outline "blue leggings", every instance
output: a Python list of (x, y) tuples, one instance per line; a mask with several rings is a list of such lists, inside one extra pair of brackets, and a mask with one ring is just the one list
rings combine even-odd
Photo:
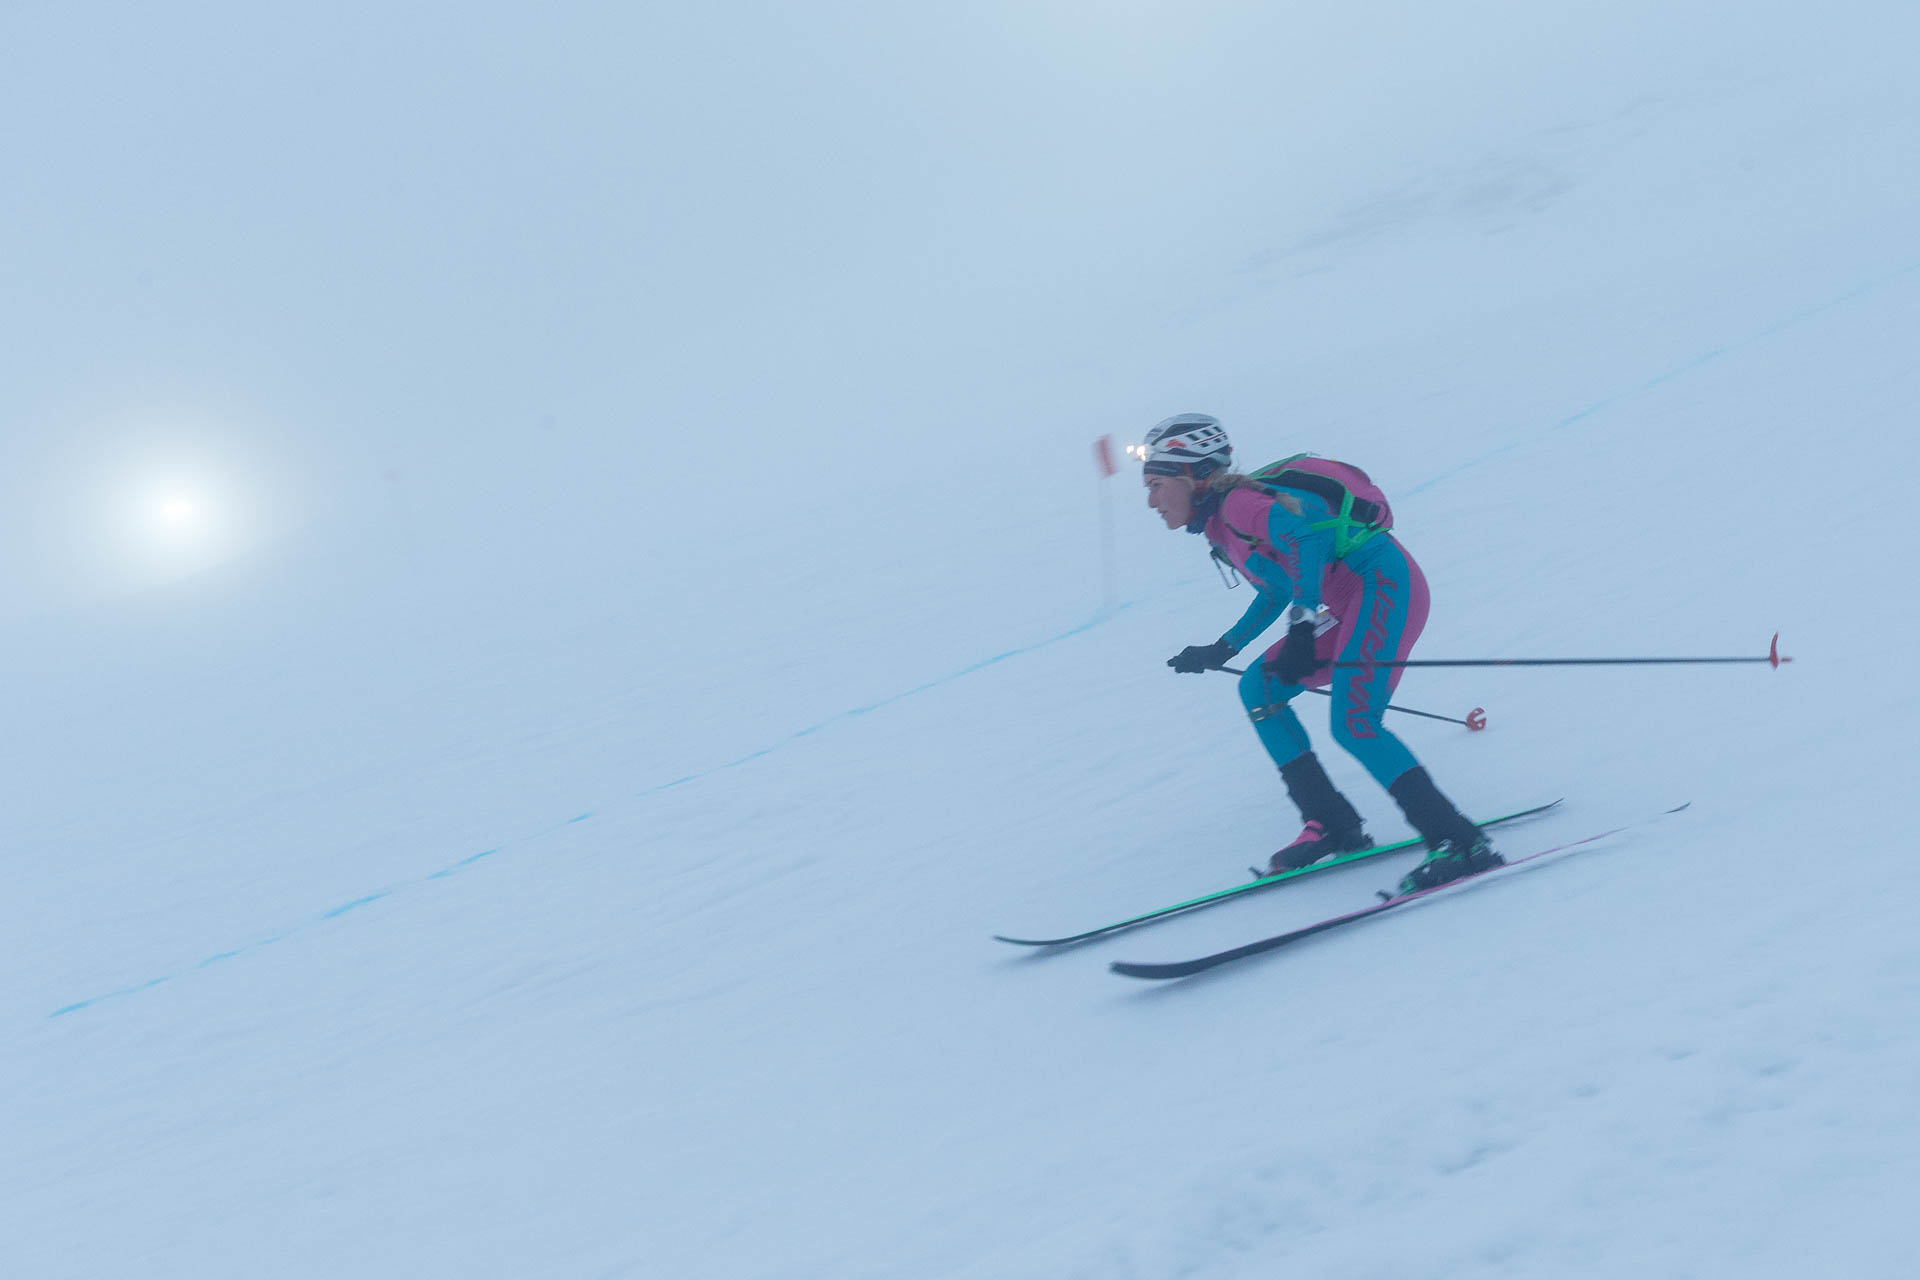
[[(1309, 687), (1325, 686), (1331, 690), (1331, 730), (1335, 741), (1354, 756), (1384, 788), (1419, 763), (1406, 746), (1380, 721), (1402, 669), (1391, 667), (1350, 668), (1318, 673), (1303, 685), (1288, 685), (1265, 675), (1264, 662), (1277, 655), (1277, 644), (1249, 666), (1239, 683), (1241, 696), (1264, 747), (1277, 766), (1283, 766), (1312, 750), (1311, 740), (1290, 703)], [(1341, 622), (1316, 645), (1317, 655), (1350, 662), (1404, 659), (1425, 624), (1428, 606), (1426, 583), (1418, 567), (1391, 538), (1382, 537), (1369, 544), (1350, 564), (1330, 571), (1327, 596)]]

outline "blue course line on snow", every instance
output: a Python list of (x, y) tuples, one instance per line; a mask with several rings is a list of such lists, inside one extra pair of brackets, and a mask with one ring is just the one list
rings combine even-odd
[(842, 711), (816, 723), (794, 731), (778, 742), (718, 765), (680, 777), (637, 793), (635, 799), (643, 799), (677, 787), (735, 769), (767, 756), (843, 722), (873, 713), (897, 703), (962, 679), (1000, 663), (1032, 653), (1086, 633), (1110, 620), (1125, 604), (1101, 611), (1084, 623), (1048, 638), (983, 659), (938, 678), (863, 706)]
[[(744, 766), (800, 742), (842, 722), (860, 717), (960, 680), (994, 666), (1082, 635), (1110, 620), (1118, 610), (1105, 610), (1078, 626), (1032, 644), (1008, 650), (880, 700), (839, 713), (789, 734), (786, 738), (732, 760), (661, 783), (631, 798), (643, 799)], [(1546, 426), (1550, 432), (1573, 427), (1621, 403), (1649, 393), (1703, 367), (1920, 272), (1920, 262), (1893, 271), (1818, 304), (1811, 305), (1737, 341), (1703, 351), (1629, 389), (1594, 402)], [(419, 879), (349, 901), (275, 935), (209, 956), (181, 971), (187, 972), (243, 956), (387, 897), (454, 875), (502, 851), (589, 820), (595, 815), (590, 810), (516, 840), (465, 857)], [(1404, 497), (1420, 493), (1534, 442), (1525, 438), (1479, 455), (1404, 491)], [(173, 973), (60, 1007), (48, 1016), (57, 1017), (153, 988), (179, 975)]]
[(323, 913), (321, 919), (327, 919), (335, 918), (388, 896), (388, 891), (380, 891), (351, 901)]
[(500, 852), (499, 848), (494, 848), (481, 851), (460, 860), (447, 867), (429, 874), (428, 879), (440, 879), (449, 877), (478, 861)]
[[(1117, 610), (1106, 610), (1080, 625), (1043, 640), (1006, 651), (900, 693), (835, 715), (792, 733), (779, 742), (699, 772), (689, 774), (638, 793), (634, 799), (642, 799), (752, 763), (844, 721), (873, 712), (963, 678), (994, 665), (1046, 648), (1087, 632), (1109, 620)], [(189, 972), (236, 958), (341, 917), (373, 903), (436, 880), (444, 880), (496, 854), (587, 821), (595, 816), (594, 811), (585, 811), (525, 837), (466, 856), (412, 881), (367, 894), (336, 906), (270, 937), (210, 955), (180, 971)], [(149, 989), (181, 974), (170, 974), (118, 989), (56, 1009), (48, 1016), (58, 1017)]]
[[(1920, 262), (1900, 267), (1822, 302), (1808, 306), (1737, 340), (1699, 353), (1689, 359), (1655, 375), (1640, 384), (1598, 400), (1548, 425), (1548, 431), (1559, 431), (1593, 418), (1620, 404), (1652, 392), (1725, 357), (1757, 345), (1784, 332), (1897, 283), (1920, 270)], [(1401, 492), (1402, 497), (1414, 496), (1535, 442), (1525, 437), (1480, 454)]]

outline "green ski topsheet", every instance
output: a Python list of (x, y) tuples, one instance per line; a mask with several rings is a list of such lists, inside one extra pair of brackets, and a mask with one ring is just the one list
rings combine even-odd
[[(993, 935), (996, 940), (1015, 945), (1034, 947), (1057, 947), (1077, 943), (1170, 916), (1202, 908), (1300, 877), (1371, 858), (1412, 848), (1420, 843), (1418, 836), (1341, 855), (1303, 868), (1261, 877), (1235, 886), (1128, 918), (1084, 932), (1055, 938), (1035, 939)], [(1562, 803), (1557, 800), (1503, 815), (1478, 824), (1484, 827), (1502, 825), (1544, 813)]]

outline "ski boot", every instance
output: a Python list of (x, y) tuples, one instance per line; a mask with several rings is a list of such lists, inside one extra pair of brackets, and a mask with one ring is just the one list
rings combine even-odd
[(1397, 888), (1400, 895), (1417, 892), (1503, 865), (1505, 860), (1494, 850), (1489, 839), (1440, 793), (1423, 767), (1415, 766), (1387, 788), (1430, 851), (1426, 859), (1403, 878)]
[(1484, 833), (1477, 833), (1469, 840), (1445, 840), (1399, 882), (1397, 893), (1401, 896), (1432, 888), (1504, 865), (1504, 859), (1494, 849)]
[(1266, 874), (1271, 875), (1300, 869), (1341, 853), (1354, 852), (1370, 847), (1372, 842), (1358, 825), (1342, 830), (1331, 830), (1317, 820), (1309, 820), (1298, 837), (1291, 843), (1273, 854)]
[(1266, 875), (1296, 870), (1340, 853), (1362, 850), (1371, 845), (1357, 812), (1334, 786), (1315, 755), (1309, 752), (1280, 767), (1282, 778), (1305, 823), (1300, 835), (1291, 843), (1272, 855)]

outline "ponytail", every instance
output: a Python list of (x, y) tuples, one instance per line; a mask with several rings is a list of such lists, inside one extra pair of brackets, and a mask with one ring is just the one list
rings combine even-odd
[(1231, 471), (1222, 471), (1214, 474), (1199, 483), (1195, 488), (1217, 495), (1223, 499), (1235, 489), (1252, 489), (1264, 497), (1270, 497), (1296, 518), (1303, 516), (1304, 508), (1297, 498), (1287, 492), (1270, 487), (1245, 474)]

